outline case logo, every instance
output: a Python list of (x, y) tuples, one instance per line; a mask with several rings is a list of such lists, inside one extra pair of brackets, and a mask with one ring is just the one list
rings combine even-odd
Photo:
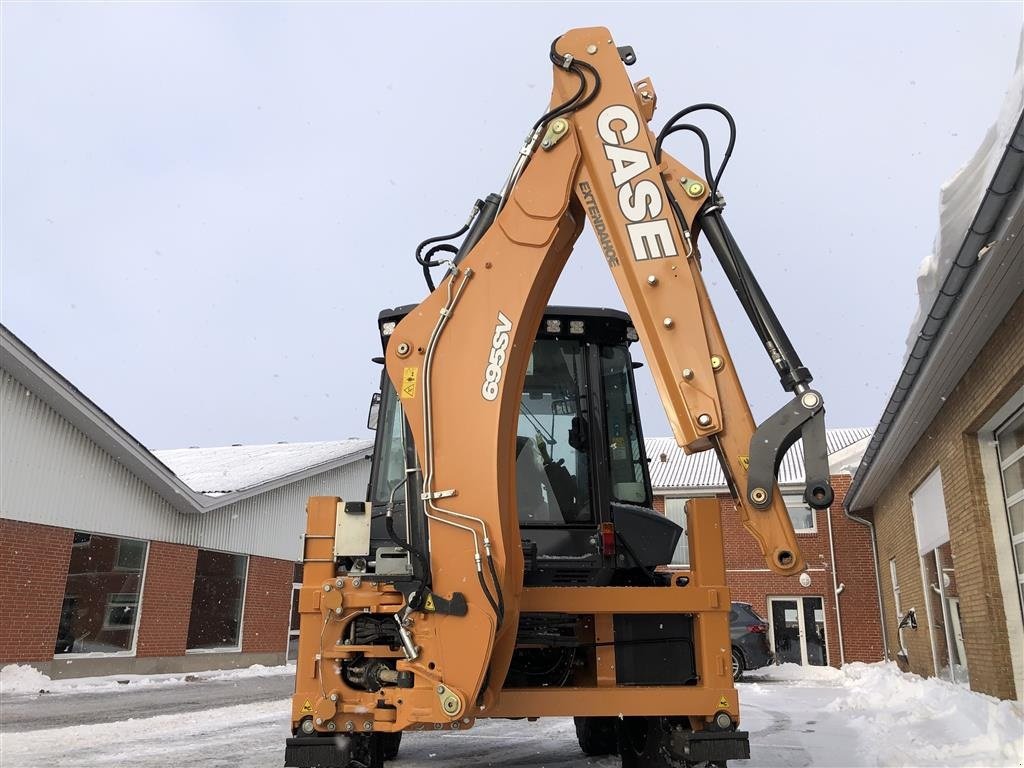
[(625, 105), (610, 105), (601, 112), (597, 120), (598, 133), (604, 143), (605, 155), (612, 165), (612, 181), (618, 192), (618, 204), (622, 213), (630, 223), (626, 227), (634, 257), (637, 261), (678, 255), (678, 251), (667, 218), (659, 218), (664, 206), (661, 186), (650, 179), (642, 179), (634, 185), (632, 181), (652, 168), (651, 158), (646, 149), (627, 147), (640, 136), (641, 123), (636, 113)]

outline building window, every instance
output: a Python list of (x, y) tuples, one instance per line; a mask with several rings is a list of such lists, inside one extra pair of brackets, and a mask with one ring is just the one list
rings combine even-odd
[(104, 621), (104, 630), (116, 630), (131, 629), (136, 621), (138, 604), (138, 595), (131, 593), (113, 593), (108, 595)]
[[(111, 654), (132, 654), (134, 650), (144, 570), (148, 545), (143, 541), (76, 532), (74, 536), (54, 652), (55, 656), (78, 653)], [(130, 568), (120, 567), (125, 562)]]
[(1007, 514), (1011, 544), (1016, 571), (1018, 591), (1022, 605), (1024, 605), (1024, 407), (1010, 417), (996, 432), (997, 454), (999, 462), (1000, 476)]
[(198, 550), (186, 647), (187, 651), (240, 651), (241, 627), (248, 558), (242, 555), (206, 550)]
[(118, 545), (115, 569), (121, 571), (141, 571), (143, 567), (147, 547), (147, 543), (143, 541), (128, 539), (120, 539)]
[(795, 533), (817, 533), (816, 520), (816, 513), (800, 496), (790, 495), (784, 495), (783, 499), (790, 517)]
[(683, 528), (683, 532), (676, 546), (670, 565), (674, 567), (689, 567), (690, 561), (689, 557), (686, 513), (685, 506), (688, 499), (677, 497), (668, 497), (664, 498), (665, 506), (665, 516), (670, 520)]

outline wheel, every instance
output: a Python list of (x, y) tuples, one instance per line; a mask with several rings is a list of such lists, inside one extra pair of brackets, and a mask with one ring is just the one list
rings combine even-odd
[(586, 756), (601, 756), (618, 753), (617, 718), (609, 717), (575, 717), (574, 720), (577, 737), (580, 748)]
[(618, 744), (622, 762), (622, 768), (688, 768), (688, 761), (671, 757), (671, 735), (673, 730), (680, 728), (690, 729), (688, 721), (685, 717), (628, 717), (620, 720), (618, 730)]
[(377, 735), (382, 744), (382, 752), (384, 760), (394, 760), (397, 758), (402, 737), (402, 731), (391, 733), (381, 733)]
[(342, 737), (349, 739), (350, 751), (349, 760), (347, 768), (384, 768), (384, 743), (380, 738), (381, 734), (356, 734)]
[(743, 657), (741, 653), (738, 649), (734, 648), (732, 650), (732, 675), (734, 681), (741, 681), (745, 669), (745, 665)]

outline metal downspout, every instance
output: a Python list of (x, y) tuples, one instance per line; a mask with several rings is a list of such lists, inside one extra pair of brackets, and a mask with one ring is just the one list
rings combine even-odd
[(854, 522), (865, 526), (869, 529), (873, 556), (877, 596), (882, 633), (883, 653), (883, 658), (888, 661), (890, 657), (887, 635), (887, 627), (882, 596), (877, 545), (875, 528), (873, 522), (853, 514), (844, 506), (844, 513), (847, 518)]
[(831, 510), (831, 506), (826, 510), (827, 518), (833, 587), (833, 591), (837, 622), (837, 627), (839, 638), (840, 666), (845, 665), (845, 653), (840, 604), (839, 596), (841, 591), (841, 587), (838, 583), (837, 568), (835, 553), (833, 532)]

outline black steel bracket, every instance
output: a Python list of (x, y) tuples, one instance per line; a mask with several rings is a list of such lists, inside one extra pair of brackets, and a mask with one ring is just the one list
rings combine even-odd
[(830, 481), (823, 401), (819, 392), (805, 389), (758, 427), (751, 439), (749, 458), (748, 482), (746, 492), (747, 501), (756, 509), (767, 509), (772, 505), (774, 487), (777, 479), (781, 462), (787, 450), (800, 438), (803, 442), (805, 477), (804, 501), (814, 509), (824, 509), (830, 506), (835, 497)]

